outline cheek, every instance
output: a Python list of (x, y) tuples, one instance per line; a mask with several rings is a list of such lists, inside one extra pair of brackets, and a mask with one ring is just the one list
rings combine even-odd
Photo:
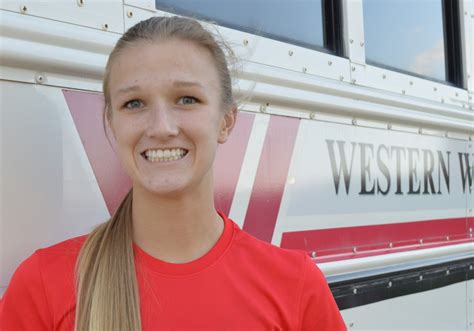
[(116, 143), (120, 149), (131, 147), (134, 143), (135, 145), (138, 135), (137, 130), (134, 130), (134, 126), (119, 120), (115, 120), (113, 130)]

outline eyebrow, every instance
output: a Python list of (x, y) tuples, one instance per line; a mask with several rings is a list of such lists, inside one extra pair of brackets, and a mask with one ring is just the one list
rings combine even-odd
[(204, 87), (201, 83), (197, 82), (187, 81), (175, 81), (173, 84), (173, 86), (178, 87), (197, 87), (203, 89), (204, 89)]
[[(204, 89), (204, 87), (201, 83), (197, 82), (189, 81), (174, 81), (173, 84), (174, 87), (196, 87), (202, 89)], [(136, 85), (132, 85), (118, 90), (117, 93), (120, 94), (124, 94), (128, 92), (136, 91), (140, 90), (140, 86)]]
[(135, 91), (140, 90), (140, 87), (137, 85), (131, 85), (133, 86), (126, 87), (118, 90), (117, 93), (119, 94), (123, 94), (131, 91)]

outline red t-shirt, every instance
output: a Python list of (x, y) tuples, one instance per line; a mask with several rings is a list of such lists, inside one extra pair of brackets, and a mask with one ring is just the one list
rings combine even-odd
[[(134, 245), (136, 268), (140, 294), (142, 330), (319, 330), (338, 331), (346, 328), (324, 277), (313, 261), (304, 251), (283, 249), (257, 239), (243, 231), (230, 219), (224, 217), (224, 231), (215, 246), (201, 258), (184, 264), (175, 264), (156, 259)], [(0, 331), (36, 330), (74, 330), (75, 313), (74, 266), (85, 236), (68, 240), (45, 249), (39, 249), (18, 267), (0, 303)]]

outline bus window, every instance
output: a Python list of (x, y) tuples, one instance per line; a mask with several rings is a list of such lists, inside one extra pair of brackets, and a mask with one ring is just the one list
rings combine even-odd
[(198, 0), (194, 1), (184, 0), (156, 0), (156, 8), (162, 10), (215, 22), (220, 25), (230, 28), (251, 33), (308, 48), (335, 51), (334, 42), (324, 37), (324, 30), (333, 24), (323, 24), (323, 11), (327, 11), (323, 5), (322, 0), (301, 0), (297, 1), (285, 0), (270, 1), (266, 0)]
[[(458, 19), (452, 15), (450, 19), (447, 14), (452, 13), (453, 5), (450, 1), (436, 0), (417, 1), (381, 0), (363, 0), (363, 7), (366, 63), (389, 68), (437, 81), (448, 82), (458, 85), (463, 84), (454, 76), (461, 73), (459, 65), (462, 60), (452, 53), (451, 46), (457, 46), (459, 42), (453, 42), (453, 38), (459, 38), (459, 33), (453, 30), (453, 23), (458, 23)], [(456, 69), (451, 63), (456, 62)], [(452, 1), (456, 7), (456, 1)]]

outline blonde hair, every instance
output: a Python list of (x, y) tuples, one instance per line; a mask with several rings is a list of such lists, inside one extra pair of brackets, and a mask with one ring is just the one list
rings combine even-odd
[[(139, 293), (135, 270), (133, 246), (132, 209), (132, 190), (130, 190), (113, 216), (106, 222), (101, 224), (91, 232), (80, 251), (76, 266), (77, 299), (75, 331), (101, 331), (105, 330), (124, 331), (134, 331), (141, 330), (140, 307)], [(129, 29), (118, 41), (110, 55), (106, 66), (103, 84), (103, 90), (105, 99), (104, 116), (104, 128), (106, 117), (112, 116), (109, 82), (112, 63), (121, 51), (138, 43), (144, 41), (153, 43), (173, 39), (179, 39), (193, 42), (209, 51), (215, 64), (219, 76), (221, 91), (221, 97), (223, 108), (229, 110), (235, 103), (232, 92), (232, 84), (226, 56), (232, 53), (225, 43), (219, 41), (196, 20), (173, 16), (175, 17), (153, 17), (137, 24)]]

